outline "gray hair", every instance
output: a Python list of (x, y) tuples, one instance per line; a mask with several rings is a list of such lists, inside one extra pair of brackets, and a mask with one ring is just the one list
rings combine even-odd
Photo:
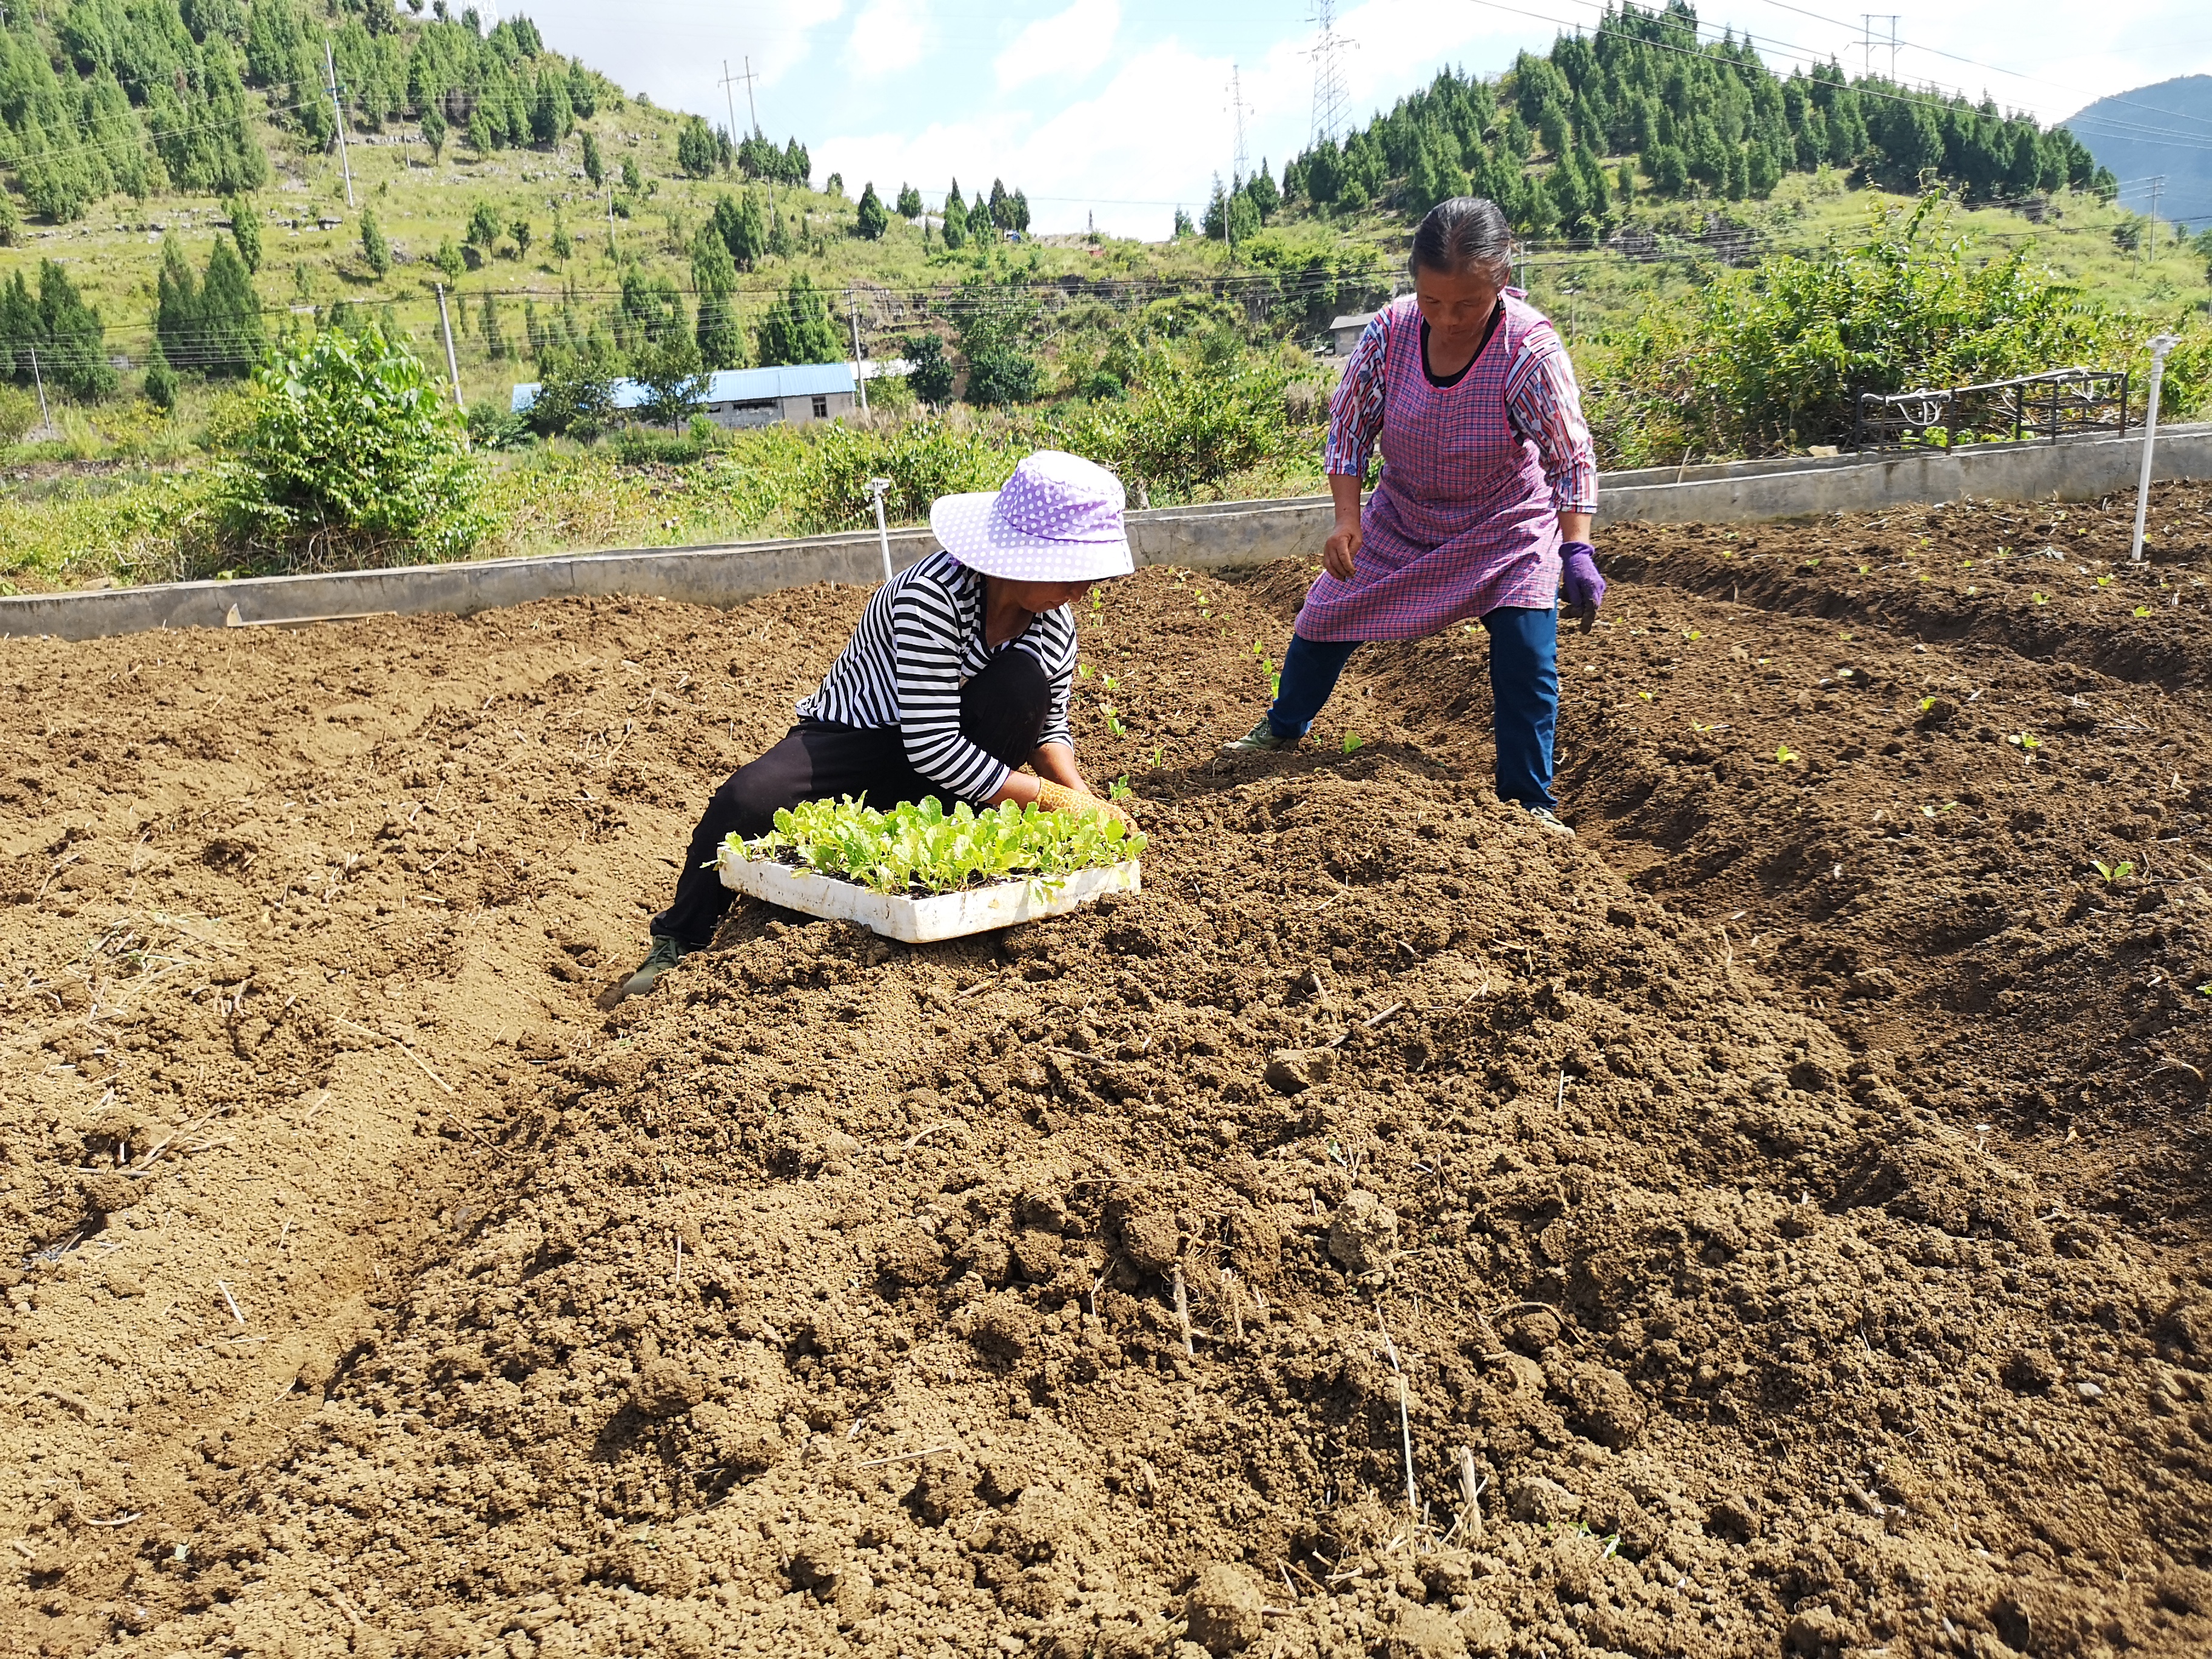
[(1478, 197), (1462, 196), (1439, 202), (1425, 217), (1413, 236), (1408, 264), (1409, 272), (1416, 276), (1425, 269), (1440, 275), (1458, 276), (1474, 269), (1504, 286), (1511, 273), (1511, 233), (1504, 216), (1492, 201)]

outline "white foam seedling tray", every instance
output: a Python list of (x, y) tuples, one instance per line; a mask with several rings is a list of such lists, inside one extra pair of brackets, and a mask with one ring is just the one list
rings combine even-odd
[(1139, 862), (1133, 860), (1045, 880), (1012, 880), (923, 898), (878, 894), (860, 885), (777, 862), (737, 859), (725, 850), (720, 858), (720, 878), (724, 886), (807, 915), (854, 922), (887, 938), (916, 945), (970, 935), (1073, 911), (1107, 893), (1140, 890)]

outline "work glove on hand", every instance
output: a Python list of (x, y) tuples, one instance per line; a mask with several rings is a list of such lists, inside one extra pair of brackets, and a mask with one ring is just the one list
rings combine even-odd
[(1038, 804), (1043, 810), (1078, 813), (1100, 812), (1120, 822), (1126, 830), (1133, 830), (1136, 828), (1133, 818), (1116, 803), (1048, 780), (1041, 780)]
[(1593, 628), (1607, 586), (1596, 564), (1595, 546), (1584, 542), (1568, 542), (1563, 545), (1562, 583), (1567, 612), (1577, 618), (1581, 632), (1587, 633)]

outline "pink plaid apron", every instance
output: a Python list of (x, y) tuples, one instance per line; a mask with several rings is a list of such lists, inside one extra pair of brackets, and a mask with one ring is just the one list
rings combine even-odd
[(1497, 331), (1455, 386), (1438, 389), (1424, 373), (1419, 313), (1412, 295), (1395, 301), (1385, 367), (1385, 406), (1380, 442), (1385, 468), (1362, 514), (1363, 542), (1350, 583), (1323, 573), (1310, 588), (1295, 624), (1297, 634), (1317, 643), (1418, 638), (1503, 606), (1543, 608), (1557, 602), (1560, 539), (1553, 497), (1536, 449), (1512, 429), (1504, 402), (1508, 375), (1529, 331), (1547, 320), (1510, 289)]

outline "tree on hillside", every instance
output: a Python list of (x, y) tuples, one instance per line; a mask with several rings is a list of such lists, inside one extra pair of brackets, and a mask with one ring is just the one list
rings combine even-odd
[(956, 378), (955, 367), (946, 355), (943, 338), (935, 333), (924, 332), (908, 336), (902, 342), (902, 352), (911, 365), (907, 381), (919, 400), (933, 407), (951, 403)]
[(364, 209), (362, 219), (361, 239), (365, 262), (374, 275), (380, 277), (388, 274), (392, 262), (389, 245), (383, 234), (373, 207)]
[(957, 252), (963, 246), (968, 238), (968, 216), (956, 177), (946, 197), (943, 215), (943, 230), (947, 250)]
[(900, 216), (909, 220), (922, 217), (926, 210), (920, 191), (909, 184), (902, 184), (896, 201), (896, 210)]
[(830, 319), (826, 302), (805, 271), (794, 275), (789, 287), (772, 302), (757, 329), (757, 358), (762, 366), (817, 363), (839, 360), (842, 352), (836, 330)]
[(568, 88), (568, 76), (550, 66), (541, 70), (536, 80), (531, 113), (531, 137), (537, 144), (550, 149), (566, 137), (574, 125), (574, 110)]
[(143, 392), (147, 400), (166, 413), (173, 410), (179, 388), (178, 377), (167, 361), (158, 337), (150, 343), (142, 384)]
[(478, 248), (488, 254), (499, 240), (502, 228), (498, 212), (489, 202), (479, 201), (473, 208), (465, 232), (465, 246)]
[(0, 363), (9, 380), (27, 387), (40, 381), (87, 403), (106, 398), (114, 392), (118, 378), (105, 353), (103, 325), (98, 311), (86, 304), (60, 264), (47, 259), (40, 262), (37, 292), (33, 296), (20, 268), (0, 292)]
[(531, 223), (526, 218), (517, 218), (508, 225), (508, 233), (516, 243), (518, 259), (526, 259), (533, 237)]
[(710, 370), (744, 367), (747, 341), (737, 318), (734, 301), (738, 286), (738, 268), (726, 243), (713, 222), (702, 227), (695, 238), (691, 255), (694, 288), (698, 298), (696, 337), (701, 362)]
[(234, 196), (226, 203), (226, 211), (231, 222), (233, 237), (241, 259), (250, 273), (258, 272), (262, 256), (261, 227), (258, 212), (248, 199), (241, 196)]
[(431, 150), (434, 166), (441, 159), (442, 148), (448, 134), (447, 122), (438, 106), (434, 103), (423, 110), (420, 123), (420, 129), (423, 140)]
[(245, 375), (260, 358), (266, 343), (257, 298), (244, 264), (228, 240), (216, 241), (204, 277), (195, 276), (177, 238), (165, 238), (156, 285), (155, 335), (169, 363), (216, 376)]
[(714, 171), (719, 158), (714, 133), (702, 118), (692, 114), (685, 118), (678, 129), (675, 152), (679, 168), (687, 177), (707, 178)]
[(748, 189), (738, 199), (726, 194), (717, 199), (709, 223), (723, 241), (729, 255), (740, 269), (750, 269), (769, 249), (769, 235), (766, 216), (756, 191)]
[(866, 184), (858, 207), (855, 228), (858, 234), (865, 240), (880, 240), (888, 228), (890, 216), (876, 192), (872, 180)]
[(602, 154), (594, 134), (587, 131), (583, 135), (581, 164), (588, 181), (596, 188), (604, 182), (605, 175)]
[(710, 381), (702, 371), (697, 346), (690, 337), (674, 334), (649, 346), (634, 359), (630, 377), (644, 390), (637, 410), (651, 424), (664, 424), (677, 431), (702, 411)]
[(970, 301), (959, 325), (961, 352), (968, 369), (965, 400), (979, 406), (998, 406), (1033, 400), (1042, 389), (1042, 372), (1028, 345), (1038, 308), (1031, 302), (1000, 297), (980, 287), (971, 287), (966, 297)]
[(1281, 194), (1270, 173), (1267, 160), (1264, 156), (1260, 168), (1247, 182), (1244, 189), (1262, 223), (1273, 217), (1281, 203)]

